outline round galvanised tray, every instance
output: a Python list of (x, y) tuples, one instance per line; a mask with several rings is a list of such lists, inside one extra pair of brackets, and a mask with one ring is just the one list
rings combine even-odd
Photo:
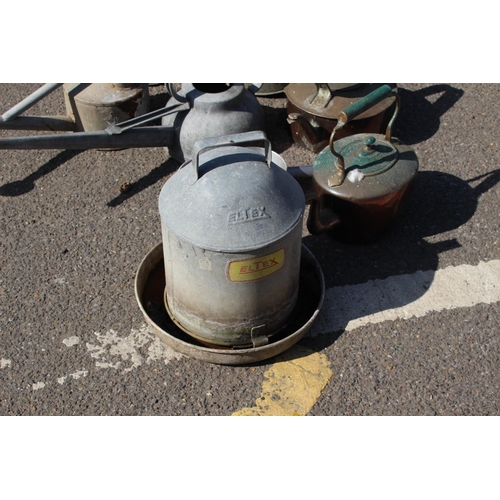
[(323, 303), (325, 290), (324, 276), (317, 260), (306, 246), (302, 244), (298, 300), (292, 316), (286, 327), (276, 335), (272, 336), (270, 342), (263, 346), (243, 348), (207, 347), (176, 326), (167, 312), (164, 304), (165, 276), (163, 254), (163, 246), (160, 242), (145, 256), (138, 269), (135, 281), (135, 291), (137, 302), (148, 324), (156, 335), (166, 344), (173, 349), (189, 357), (216, 364), (231, 365), (249, 364), (268, 359), (285, 351), (298, 342), (309, 330), (317, 317)]

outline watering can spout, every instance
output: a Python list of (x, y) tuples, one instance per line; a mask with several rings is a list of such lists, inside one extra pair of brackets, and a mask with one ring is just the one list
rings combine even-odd
[(140, 127), (140, 128), (129, 130), (123, 134), (111, 134), (106, 131), (84, 132), (78, 132), (66, 134), (55, 134), (19, 137), (10, 137), (0, 138), (0, 150), (9, 149), (23, 150), (38, 149), (59, 149), (63, 150), (70, 149), (82, 150), (91, 149), (126, 148), (167, 147), (172, 143), (173, 137), (173, 132), (171, 128), (167, 127)]

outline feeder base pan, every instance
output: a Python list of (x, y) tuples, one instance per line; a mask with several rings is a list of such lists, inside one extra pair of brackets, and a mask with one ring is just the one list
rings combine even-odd
[(270, 339), (270, 343), (263, 346), (243, 348), (207, 347), (183, 331), (172, 321), (164, 306), (165, 276), (163, 254), (163, 245), (160, 243), (149, 252), (142, 261), (136, 274), (135, 291), (137, 302), (148, 324), (159, 338), (171, 348), (189, 357), (216, 364), (231, 365), (240, 365), (258, 362), (280, 354), (295, 344), (308, 332), (320, 311), (324, 298), (325, 287), (323, 274), (318, 262), (308, 248), (302, 245), (300, 270), (299, 295), (292, 318), (285, 328)]

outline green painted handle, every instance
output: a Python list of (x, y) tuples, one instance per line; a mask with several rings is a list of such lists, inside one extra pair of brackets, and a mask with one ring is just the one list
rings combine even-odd
[(384, 84), (363, 98), (346, 107), (339, 115), (337, 124), (334, 128), (330, 136), (329, 142), (329, 146), (332, 153), (339, 161), (339, 167), (342, 171), (344, 167), (343, 158), (334, 150), (334, 141), (335, 133), (351, 120), (386, 98), (392, 96), (396, 97), (396, 107), (393, 115), (387, 126), (385, 136), (385, 140), (391, 143), (391, 132), (393, 124), (399, 112), (400, 100), (399, 95), (395, 89), (392, 89), (389, 85)]
[[(334, 128), (330, 136), (329, 143), (330, 150), (338, 161), (338, 170), (344, 173), (344, 160), (342, 156), (335, 151), (334, 144), (335, 133), (351, 120), (386, 98), (392, 96), (396, 97), (396, 107), (393, 115), (387, 126), (385, 136), (386, 141), (391, 142), (391, 133), (393, 124), (399, 112), (400, 100), (399, 95), (396, 90), (393, 90), (389, 85), (385, 84), (373, 91), (368, 95), (345, 108), (339, 115), (337, 124)], [(339, 182), (343, 182), (343, 177)]]
[(361, 114), (386, 98), (397, 94), (389, 85), (385, 84), (373, 91), (369, 94), (345, 108), (339, 117), (339, 122), (347, 123), (348, 122)]

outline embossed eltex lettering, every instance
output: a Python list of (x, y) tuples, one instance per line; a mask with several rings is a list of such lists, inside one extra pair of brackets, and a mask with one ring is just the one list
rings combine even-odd
[(266, 207), (260, 206), (262, 207), (253, 207), (242, 209), (229, 213), (228, 218), (228, 225), (250, 222), (257, 220), (265, 219), (271, 217), (266, 211)]

